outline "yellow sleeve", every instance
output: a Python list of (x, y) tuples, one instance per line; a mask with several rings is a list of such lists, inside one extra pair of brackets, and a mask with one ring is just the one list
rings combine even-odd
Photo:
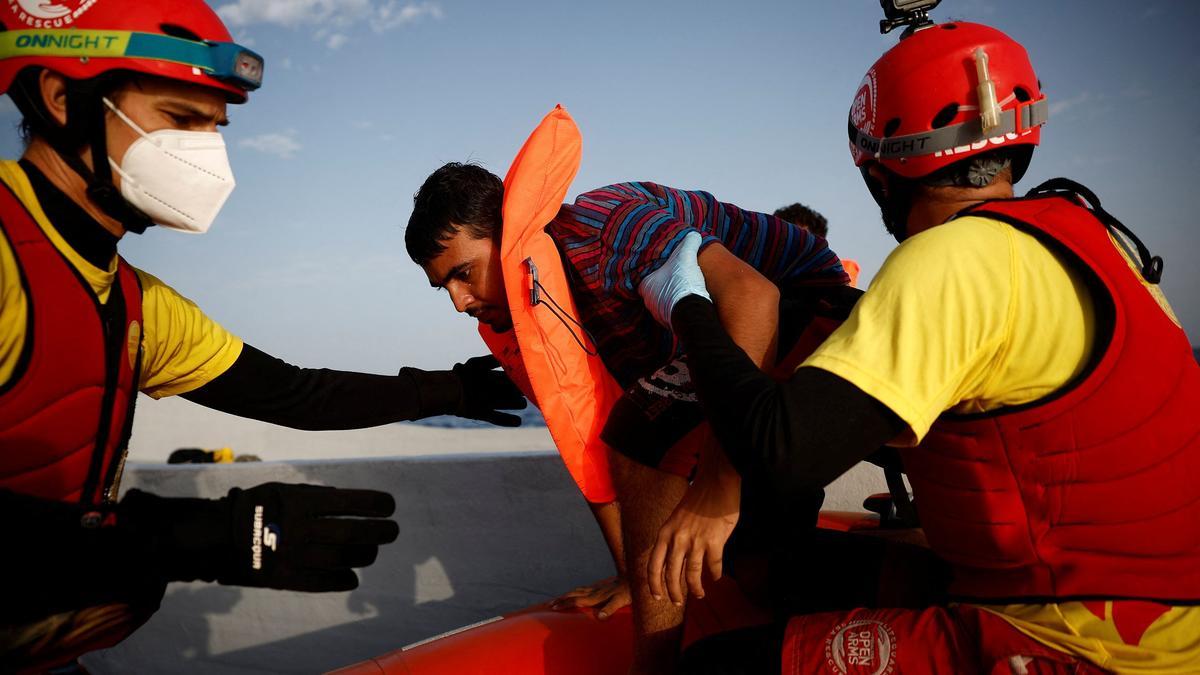
[(156, 399), (188, 392), (200, 387), (226, 371), (242, 353), (243, 341), (210, 319), (192, 302), (152, 275), (137, 269), (143, 292), (143, 358), (139, 386), (140, 390)]
[(920, 441), (939, 414), (985, 390), (996, 369), (990, 366), (1002, 358), (1013, 318), (1014, 258), (1013, 230), (1007, 225), (986, 219), (966, 217), (940, 225), (908, 239), (893, 251), (848, 319), (803, 365), (824, 369), (846, 379), (894, 411), (910, 428), (896, 442), (906, 446)]
[(26, 340), (27, 298), (21, 283), (20, 273), (12, 250), (4, 236), (0, 235), (0, 387), (10, 380), (20, 359)]

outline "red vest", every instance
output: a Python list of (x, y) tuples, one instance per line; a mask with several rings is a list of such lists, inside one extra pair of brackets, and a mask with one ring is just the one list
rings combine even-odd
[(1032, 404), (967, 416), (943, 414), (921, 445), (902, 454), (920, 510), (920, 518), (932, 548), (955, 567), (954, 596), (985, 601), (1138, 598), (1178, 604), (1200, 602), (1200, 371), (1184, 331), (1167, 316), (1111, 241), (1108, 228), (1088, 209), (1062, 196), (1042, 195), (1030, 198), (982, 203), (968, 214), (1005, 221), (1038, 237), (1085, 275), (1094, 298), (1096, 321), (1093, 355), (1083, 374), (1057, 392)]
[(141, 289), (133, 268), (122, 259), (107, 303), (101, 306), (88, 283), (47, 237), (18, 197), (0, 182), (0, 227), (19, 266), (28, 309), (23, 352), (14, 374), (0, 388), (0, 488), (49, 499), (92, 504), (114, 500), (133, 415), (140, 356), (142, 311)]

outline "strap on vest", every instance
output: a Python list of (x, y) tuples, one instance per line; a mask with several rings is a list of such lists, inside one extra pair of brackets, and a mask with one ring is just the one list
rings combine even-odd
[(581, 337), (576, 333), (572, 324), (578, 328), (594, 346), (596, 341), (589, 331), (578, 321), (571, 317), (569, 313), (557, 303), (547, 289), (539, 281), (537, 266), (531, 258), (526, 258), (524, 262), (529, 270), (530, 280), (530, 306), (545, 304), (547, 308), (568, 330), (579, 346), (590, 356), (598, 356), (598, 351), (588, 348)]
[(1103, 208), (1096, 194), (1088, 188), (1072, 180), (1060, 177), (1048, 180), (1030, 190), (1027, 196), (1036, 196), (1046, 194), (1077, 196), (1085, 200), (1089, 209), (1109, 228), (1117, 230), (1136, 246), (1141, 266), (1140, 273), (1147, 282), (1153, 284), (1160, 284), (1165, 262), (1160, 256), (1152, 255), (1147, 246), (1127, 227)]

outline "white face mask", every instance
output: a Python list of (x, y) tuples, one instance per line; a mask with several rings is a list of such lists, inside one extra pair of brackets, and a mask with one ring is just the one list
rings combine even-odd
[(164, 129), (147, 133), (105, 98), (103, 103), (141, 136), (129, 147), (119, 165), (109, 156), (109, 163), (121, 179), (120, 192), (127, 201), (145, 213), (157, 224), (163, 227), (194, 233), (206, 232), (236, 185), (221, 133)]

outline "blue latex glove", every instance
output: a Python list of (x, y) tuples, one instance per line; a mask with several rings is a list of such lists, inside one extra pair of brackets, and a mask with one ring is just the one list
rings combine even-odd
[(711, 301), (702, 272), (698, 263), (698, 252), (704, 238), (697, 232), (692, 232), (687, 234), (661, 267), (644, 278), (640, 284), (638, 290), (652, 316), (662, 325), (671, 330), (670, 318), (674, 307), (680, 300), (690, 295), (697, 295)]

